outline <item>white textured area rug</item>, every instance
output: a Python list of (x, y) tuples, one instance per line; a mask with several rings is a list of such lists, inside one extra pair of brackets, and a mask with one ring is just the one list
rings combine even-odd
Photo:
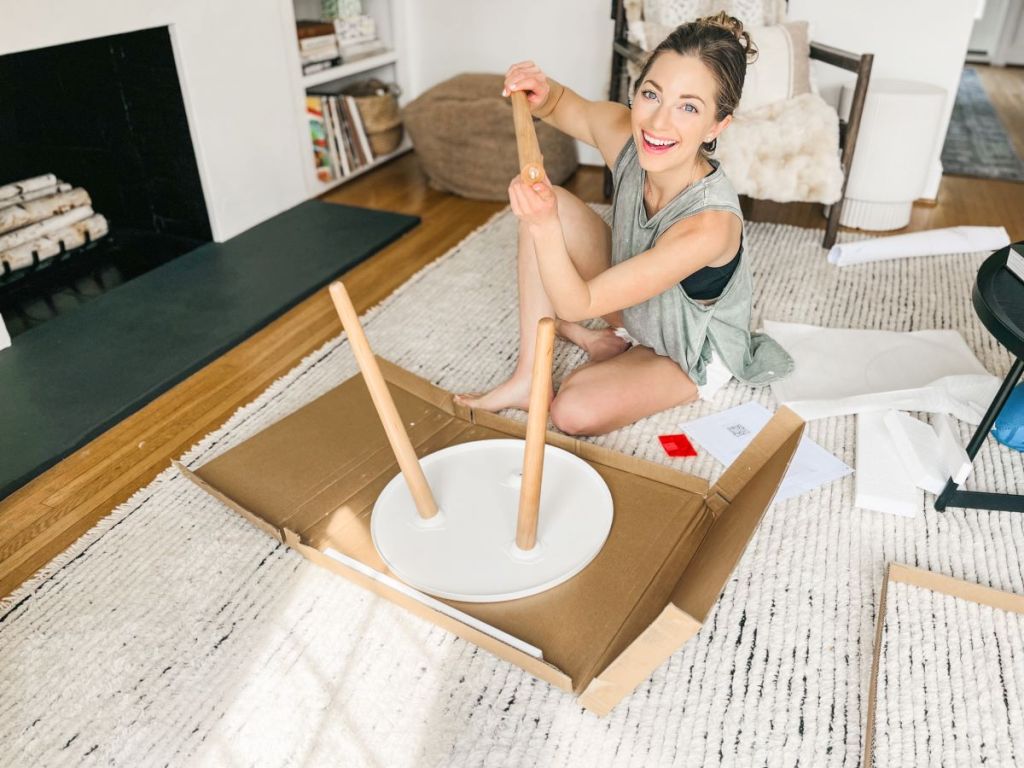
[[(1023, 593), (1024, 515), (956, 510), (907, 519), (854, 510), (852, 476), (771, 507), (703, 630), (603, 720), (581, 710), (572, 697), (306, 562), (168, 469), (0, 607), (0, 765), (403, 766), (855, 766), (860, 762), (876, 604), (886, 560), (896, 560), (1011, 591)], [(751, 223), (746, 250), (755, 272), (757, 318), (898, 331), (956, 327), (991, 372), (1004, 375), (1011, 360), (977, 321), (968, 298), (982, 254), (912, 259), (839, 269), (827, 265), (817, 230)], [(479, 390), (507, 377), (516, 357), (515, 218), (506, 210), (420, 274), (364, 319), (376, 352), (451, 391)], [(338, 338), (310, 357), (189, 452), (182, 461), (197, 467), (327, 390), (357, 370), (346, 343)], [(723, 468), (705, 454), (689, 460), (667, 459), (655, 436), (678, 431), (679, 422), (754, 399), (774, 409), (770, 389), (756, 390), (732, 382), (712, 402), (676, 409), (599, 439), (600, 444), (715, 480)], [(1024, 491), (1022, 456), (987, 441), (971, 484), (997, 491)], [(855, 441), (853, 416), (809, 423), (807, 435), (853, 465)], [(580, 351), (561, 343), (555, 352), (558, 377), (581, 361)]]

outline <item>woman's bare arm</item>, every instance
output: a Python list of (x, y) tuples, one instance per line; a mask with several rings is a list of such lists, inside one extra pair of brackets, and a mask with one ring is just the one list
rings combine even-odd
[(588, 281), (581, 277), (567, 251), (560, 221), (554, 211), (554, 194), (549, 185), (540, 184), (529, 187), (517, 179), (510, 185), (510, 201), (515, 212), (527, 221), (533, 239), (542, 281), (558, 317), (571, 322), (602, 316), (639, 304), (667, 290), (700, 269), (738, 251), (742, 226), (741, 220), (732, 212), (715, 210), (705, 211), (677, 222), (661, 235), (652, 248), (606, 270)]
[(532, 62), (522, 62), (511, 67), (506, 75), (505, 84), (506, 93), (513, 90), (526, 91), (528, 101), (534, 114), (549, 124), (572, 137), (597, 148), (608, 166), (612, 166), (631, 133), (629, 108), (624, 105), (609, 101), (592, 101), (584, 98), (570, 89), (549, 78)]

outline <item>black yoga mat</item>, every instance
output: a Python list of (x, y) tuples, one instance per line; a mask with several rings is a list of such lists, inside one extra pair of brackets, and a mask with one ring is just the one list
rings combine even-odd
[(13, 347), (0, 351), (0, 499), (255, 332), (337, 276), (400, 237), (420, 221), (415, 217), (309, 200), (225, 242), (207, 244), (145, 274), (64, 315), (15, 337)]

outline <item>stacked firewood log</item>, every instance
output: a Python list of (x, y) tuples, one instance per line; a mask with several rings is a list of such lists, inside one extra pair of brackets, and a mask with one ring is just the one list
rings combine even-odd
[(24, 268), (97, 240), (108, 233), (108, 223), (104, 216), (94, 212), (88, 192), (82, 188), (74, 188), (50, 173), (0, 187), (0, 275)]

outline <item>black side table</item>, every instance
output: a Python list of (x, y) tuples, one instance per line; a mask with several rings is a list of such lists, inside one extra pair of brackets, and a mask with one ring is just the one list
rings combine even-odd
[[(1016, 359), (998, 392), (966, 449), (967, 456), (973, 460), (1014, 388), (1024, 372), (1024, 284), (1005, 268), (1010, 248), (1024, 255), (1024, 240), (994, 252), (980, 267), (972, 295), (973, 305), (979, 317), (988, 330)], [(1020, 512), (1024, 512), (1024, 495), (988, 493), (958, 490), (957, 485), (951, 478), (934, 504), (936, 510), (943, 510), (948, 506)]]

